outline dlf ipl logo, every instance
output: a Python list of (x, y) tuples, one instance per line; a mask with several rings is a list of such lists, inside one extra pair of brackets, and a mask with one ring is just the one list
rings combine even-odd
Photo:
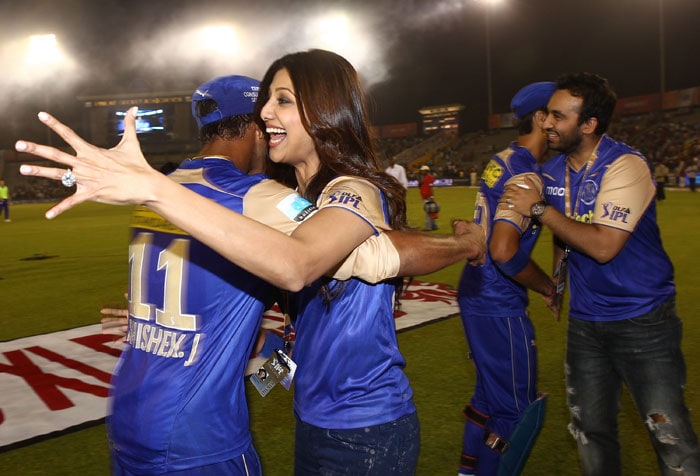
[(362, 201), (361, 196), (348, 192), (340, 191), (336, 191), (330, 196), (329, 203), (332, 204), (342, 204), (351, 206), (353, 208), (358, 209)]
[(627, 218), (631, 212), (630, 208), (615, 205), (611, 202), (607, 202), (603, 204), (604, 212), (600, 218), (606, 218), (611, 221), (627, 223)]

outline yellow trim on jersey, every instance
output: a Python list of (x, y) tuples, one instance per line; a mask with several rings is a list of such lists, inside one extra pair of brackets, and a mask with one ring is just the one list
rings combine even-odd
[(189, 235), (188, 233), (173, 225), (157, 213), (143, 206), (139, 206), (135, 208), (130, 225), (133, 228), (137, 228), (174, 234), (183, 235)]

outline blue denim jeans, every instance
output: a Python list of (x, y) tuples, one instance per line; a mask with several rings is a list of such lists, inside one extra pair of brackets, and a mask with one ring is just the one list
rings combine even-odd
[(617, 419), (622, 382), (626, 385), (649, 433), (656, 453), (661, 475), (700, 475), (700, 454), (697, 438), (691, 424), (683, 393), (686, 380), (686, 368), (681, 349), (682, 323), (676, 313), (675, 299), (671, 298), (647, 314), (633, 319), (608, 322), (592, 322), (569, 318), (566, 365), (567, 395), (571, 416), (570, 431), (576, 440), (584, 475), (612, 476), (621, 474)]
[(338, 430), (321, 428), (307, 424), (297, 419), (295, 433), (295, 464), (294, 475), (299, 476), (321, 475), (326, 476), (348, 475), (357, 476), (363, 475), (382, 476), (411, 476), (415, 474), (420, 444), (420, 435), (418, 418), (416, 412), (387, 423), (364, 428)]

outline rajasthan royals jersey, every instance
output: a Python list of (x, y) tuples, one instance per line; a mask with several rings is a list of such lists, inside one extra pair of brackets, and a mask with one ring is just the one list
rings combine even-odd
[[(484, 229), (488, 244), (490, 244), (494, 224), (499, 221), (506, 222), (515, 227), (520, 234), (519, 248), (525, 253), (530, 254), (542, 228), (530, 219), (508, 209), (497, 209), (498, 202), (507, 185), (516, 182), (524, 183), (524, 177), (538, 173), (537, 162), (528, 149), (512, 143), (508, 148), (492, 157), (483, 173), (476, 199), (474, 221)], [(465, 266), (458, 287), (458, 298), (463, 314), (484, 317), (512, 317), (521, 316), (528, 303), (527, 289), (500, 271), (487, 252), (484, 266)]]
[[(675, 294), (672, 263), (663, 248), (656, 220), (655, 188), (649, 167), (641, 154), (628, 146), (605, 135), (601, 139), (588, 164), (577, 171), (568, 165), (565, 153), (558, 155), (542, 166), (546, 201), (561, 212), (578, 221), (613, 227), (630, 233), (630, 237), (616, 257), (606, 263), (598, 263), (585, 254), (572, 250), (569, 259), (570, 316), (580, 319), (594, 321), (611, 321), (637, 317), (648, 312)], [(567, 191), (567, 174), (569, 186)]]
[[(125, 468), (136, 474), (160, 474), (227, 460), (238, 456), (252, 444), (244, 388), (244, 372), (271, 290), (267, 283), (238, 267), (148, 209), (138, 207), (132, 224), (133, 238), (129, 248), (129, 330), (126, 345), (115, 372), (112, 394), (112, 414), (108, 418), (108, 432), (114, 455)], [(295, 193), (260, 175), (249, 176), (241, 172), (226, 158), (186, 160), (170, 177), (190, 189), (236, 212), (241, 212), (248, 193), (272, 197), (278, 195), (280, 206), (265, 206), (271, 222), (287, 222), (286, 228), (293, 229), (314, 206)]]
[[(403, 371), (405, 361), (398, 349), (393, 313), (394, 282), (382, 282), (373, 285), (356, 278), (345, 281), (323, 279), (317, 281), (296, 295), (299, 308), (296, 323), (296, 340), (292, 356), (298, 365), (295, 378), (294, 399), (294, 410), (302, 421), (322, 428), (349, 429), (386, 423), (416, 411), (411, 397), (413, 392)], [(379, 190), (368, 182), (357, 178), (343, 177), (328, 183), (317, 203), (317, 207), (340, 207), (363, 218), (375, 229), (375, 233), (388, 229), (385, 204)], [(319, 292), (325, 282), (336, 296), (327, 303)]]

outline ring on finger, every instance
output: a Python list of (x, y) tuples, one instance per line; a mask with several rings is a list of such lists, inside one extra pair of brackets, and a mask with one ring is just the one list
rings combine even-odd
[(66, 187), (70, 187), (74, 186), (76, 182), (76, 178), (71, 169), (70, 168), (66, 170), (66, 172), (62, 175), (61, 179), (61, 183)]

